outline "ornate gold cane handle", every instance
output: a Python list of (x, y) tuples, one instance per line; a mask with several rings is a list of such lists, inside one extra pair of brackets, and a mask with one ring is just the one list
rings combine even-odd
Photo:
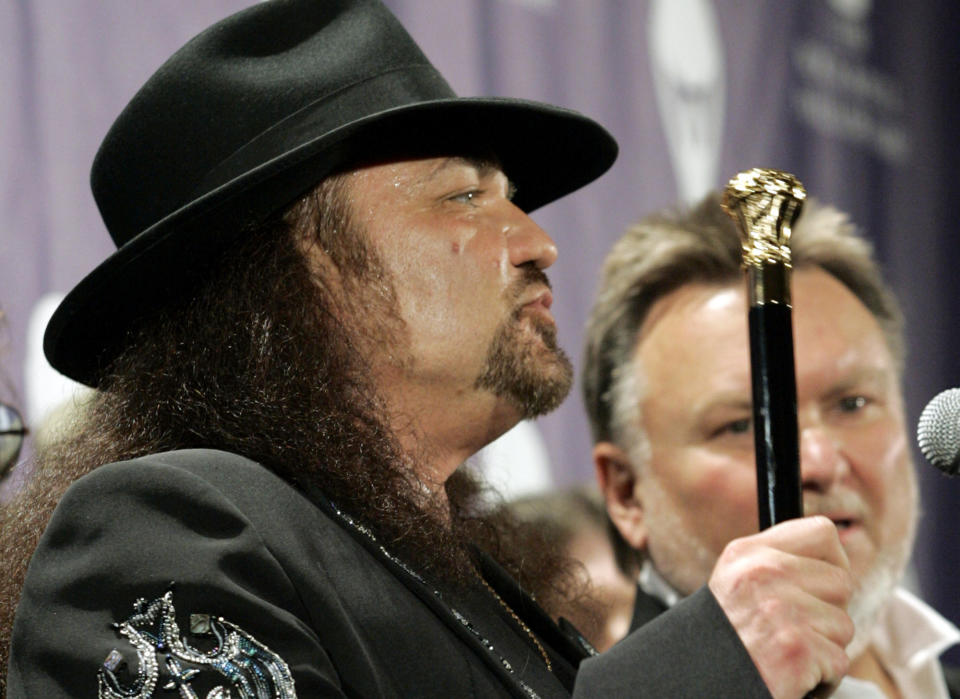
[(723, 193), (721, 202), (724, 209), (736, 222), (741, 236), (743, 264), (750, 274), (750, 305), (782, 304), (791, 305), (789, 273), (791, 265), (790, 240), (793, 226), (800, 212), (807, 193), (799, 180), (791, 174), (771, 169), (754, 168), (740, 173), (730, 180)]

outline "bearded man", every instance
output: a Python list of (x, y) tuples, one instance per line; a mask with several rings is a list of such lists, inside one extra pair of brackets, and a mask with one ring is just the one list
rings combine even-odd
[[(730, 554), (729, 542), (756, 531), (758, 521), (745, 289), (738, 232), (714, 193), (692, 210), (659, 212), (631, 227), (610, 253), (589, 327), (583, 389), (595, 439), (594, 460), (611, 519), (622, 537), (620, 559), (640, 577), (632, 628), (640, 627), (707, 582), (717, 561)], [(847, 651), (853, 664), (834, 697), (948, 697), (937, 655), (960, 638), (956, 628), (898, 585), (912, 549), (917, 512), (917, 488), (906, 435), (901, 382), (904, 348), (901, 313), (867, 245), (842, 213), (809, 200), (791, 236), (797, 401), (804, 513), (828, 517), (837, 526), (857, 587), (848, 609), (857, 631)]]
[[(722, 686), (738, 696), (793, 696), (838, 679), (845, 669), (847, 564), (836, 534), (826, 521), (793, 523), (743, 544), (744, 558), (714, 576), (724, 584), (671, 616), (655, 638), (639, 633), (609, 656), (594, 657), (577, 633), (557, 626), (528, 593), (549, 576), (540, 557), (514, 549), (509, 526), (478, 509), (473, 482), (457, 468), (466, 458), (520, 420), (555, 408), (569, 390), (572, 370), (557, 343), (545, 270), (557, 257), (556, 246), (526, 213), (597, 178), (615, 159), (616, 143), (596, 122), (560, 108), (517, 100), (457, 98), (392, 16), (375, 0), (271, 0), (228, 18), (194, 38), (153, 75), (113, 125), (94, 163), (92, 182), (98, 205), (119, 249), (70, 293), (48, 326), (44, 347), (54, 367), (99, 389), (71, 440), (45, 456), (29, 493), (4, 522), (5, 555), (14, 561), (3, 598), (16, 599), (20, 573), (40, 531), (45, 530), (28, 567), (13, 627), (8, 690), (10, 697), (150, 697), (165, 689), (187, 696), (590, 696), (627, 686), (637, 695), (680, 696)], [(809, 602), (789, 619), (762, 613), (757, 616), (786, 629), (759, 656), (746, 653), (735, 618), (772, 595)], [(658, 677), (661, 656), (678, 651), (689, 656), (689, 676)], [(701, 626), (715, 627), (719, 642), (705, 654), (690, 644)], [(756, 575), (786, 556), (791, 561), (772, 584)]]

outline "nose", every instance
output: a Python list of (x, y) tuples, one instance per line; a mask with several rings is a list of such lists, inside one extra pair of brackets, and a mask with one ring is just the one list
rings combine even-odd
[(802, 428), (800, 434), (801, 478), (803, 489), (818, 492), (826, 492), (834, 484), (842, 478), (847, 469), (845, 458), (842, 453), (841, 446), (833, 434), (822, 425), (813, 425)]
[(513, 266), (518, 267), (532, 262), (538, 269), (545, 269), (551, 266), (557, 260), (558, 254), (557, 246), (549, 235), (524, 212), (509, 201), (507, 205), (513, 209), (508, 222), (504, 225), (503, 232), (508, 242), (509, 261)]

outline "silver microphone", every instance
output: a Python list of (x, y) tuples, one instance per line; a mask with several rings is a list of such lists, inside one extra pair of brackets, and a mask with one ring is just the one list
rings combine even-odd
[(921, 452), (928, 461), (947, 475), (954, 476), (960, 471), (960, 388), (953, 388), (944, 391), (935, 396), (923, 410), (918, 423), (917, 438)]

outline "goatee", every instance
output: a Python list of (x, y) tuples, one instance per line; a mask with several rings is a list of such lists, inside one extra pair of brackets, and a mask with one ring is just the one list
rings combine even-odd
[[(510, 399), (520, 410), (523, 420), (543, 415), (557, 408), (569, 393), (573, 380), (572, 364), (564, 351), (557, 344), (557, 329), (554, 324), (533, 314), (525, 314), (524, 308), (518, 307), (500, 327), (491, 343), (483, 370), (476, 382), (476, 387), (489, 390), (495, 394)], [(514, 285), (510, 297), (518, 301), (523, 291), (533, 284), (549, 285), (546, 275), (532, 264), (524, 269), (524, 274)], [(532, 333), (523, 326), (525, 321), (531, 324)]]

